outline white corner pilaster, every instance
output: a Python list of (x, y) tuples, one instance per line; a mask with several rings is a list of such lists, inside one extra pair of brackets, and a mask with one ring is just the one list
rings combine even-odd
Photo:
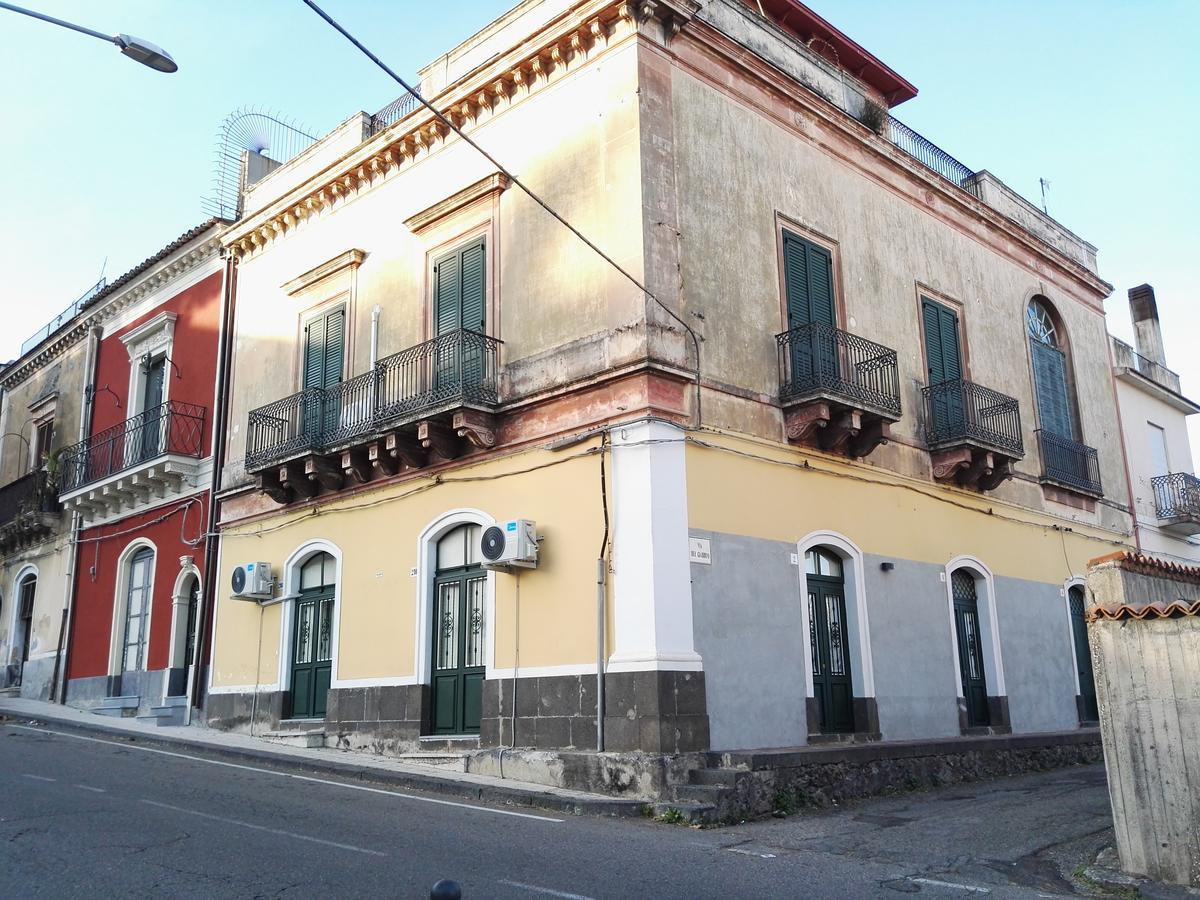
[(688, 524), (684, 432), (675, 425), (660, 421), (642, 421), (611, 428), (613, 498), (612, 596), (615, 649), (608, 661), (609, 672), (658, 670), (701, 671), (703, 661), (694, 649), (692, 596), (688, 544)]

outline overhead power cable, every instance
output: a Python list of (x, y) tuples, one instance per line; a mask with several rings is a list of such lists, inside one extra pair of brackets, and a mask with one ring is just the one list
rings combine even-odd
[(701, 421), (700, 396), (701, 388), (699, 339), (693, 328), (637, 278), (579, 230), (515, 175), (428, 101), (399, 75), (345, 28), (311, 0), (303, 0), (304, 3), (434, 115), (437, 119), (482, 156), (532, 200), (665, 312), (684, 329), (691, 339), (695, 353), (696, 414), (695, 423), (698, 428)]

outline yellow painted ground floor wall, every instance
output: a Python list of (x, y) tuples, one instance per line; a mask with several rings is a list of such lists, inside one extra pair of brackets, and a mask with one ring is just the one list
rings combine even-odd
[[(434, 576), (426, 548), (453, 525), (468, 521), (484, 524), (516, 518), (536, 520), (541, 541), (538, 568), (519, 577), (520, 627), (519, 661), (522, 671), (594, 666), (595, 648), (595, 570), (604, 526), (599, 483), (600, 459), (587, 443), (559, 452), (536, 450), (456, 469), (442, 476), (422, 477), (295, 512), (286, 511), (222, 531), (211, 686), (214, 694), (286, 689), (286, 664), (281, 665), (288, 603), (260, 604), (232, 598), (228, 587), (233, 567), (248, 562), (269, 561), (282, 583), (282, 596), (292, 589), (297, 568), (312, 552), (328, 551), (338, 560), (333, 687), (414, 683), (424, 680), (418, 662), (419, 598)], [(491, 577), (493, 605), (487, 636), (489, 670), (510, 670), (517, 654), (518, 576), (499, 572)]]
[(855, 703), (855, 730), (877, 733), (884, 739), (921, 739), (956, 736), (966, 729), (951, 590), (957, 568), (969, 572), (978, 600), (982, 653), (993, 726), (1029, 733), (1072, 729), (1080, 726), (1079, 671), (1068, 608), (1069, 588), (1082, 583), (1087, 561), (1126, 544), (1129, 537), (960, 491), (772, 443), (710, 432), (695, 432), (686, 438), (688, 535), (705, 543), (691, 561), (696, 648), (703, 658), (713, 749), (803, 745), (819, 727), (813, 712), (813, 633), (803, 555), (809, 548), (824, 547), (842, 560), (847, 617), (839, 639), (847, 640)]

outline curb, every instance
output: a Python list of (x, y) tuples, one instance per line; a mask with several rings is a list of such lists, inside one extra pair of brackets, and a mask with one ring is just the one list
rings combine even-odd
[(194, 755), (257, 763), (263, 767), (281, 771), (334, 775), (348, 781), (414, 790), (425, 793), (505, 807), (533, 808), (577, 816), (641, 818), (646, 802), (597, 796), (593, 799), (566, 797), (551, 792), (499, 785), (473, 783), (432, 774), (393, 771), (333, 760), (301, 759), (264, 749), (220, 746), (170, 735), (150, 735), (104, 726), (101, 722), (89, 723), (9, 709), (0, 704), (0, 717), (19, 722), (37, 722), (72, 732), (80, 732), (154, 747), (188, 750)]

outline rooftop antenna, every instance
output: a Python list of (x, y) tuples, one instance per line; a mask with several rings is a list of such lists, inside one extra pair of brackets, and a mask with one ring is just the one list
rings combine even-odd
[(1048, 215), (1048, 211), (1047, 207), (1046, 198), (1047, 189), (1051, 186), (1051, 182), (1043, 178), (1039, 178), (1041, 192), (1043, 212)]

